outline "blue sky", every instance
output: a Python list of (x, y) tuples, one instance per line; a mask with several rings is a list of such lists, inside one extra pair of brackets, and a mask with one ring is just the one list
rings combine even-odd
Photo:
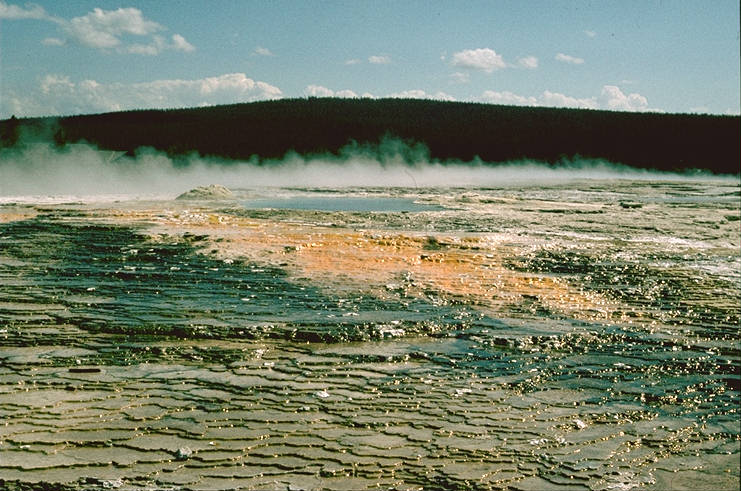
[(739, 5), (737, 0), (549, 1), (339, 1), (175, 0), (114, 2), (105, 0), (20, 2), (0, 0), (0, 117), (92, 113), (141, 108), (188, 107), (279, 98), (313, 96), (370, 97), (414, 97), (522, 105), (648, 111), (739, 114)]

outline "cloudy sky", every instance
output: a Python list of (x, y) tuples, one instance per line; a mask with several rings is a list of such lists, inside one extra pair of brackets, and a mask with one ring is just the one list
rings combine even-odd
[(506, 104), (621, 110), (739, 114), (739, 5), (737, 0), (669, 0), (415, 1), (350, 0), (346, 1), (174, 0), (151, 1), (131, 0), (23, 1), (0, 0), (0, 117), (92, 113), (141, 108), (187, 107), (304, 96), (377, 97), (413, 97)]

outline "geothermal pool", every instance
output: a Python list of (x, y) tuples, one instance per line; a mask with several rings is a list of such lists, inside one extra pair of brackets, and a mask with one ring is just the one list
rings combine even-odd
[(400, 188), (269, 188), (237, 190), (234, 201), (143, 200), (47, 202), (3, 198), (0, 216), (0, 485), (13, 489), (297, 489), (736, 490), (739, 486), (740, 425), (739, 332), (741, 296), (741, 197), (738, 179), (634, 179), (626, 178), (509, 186)]

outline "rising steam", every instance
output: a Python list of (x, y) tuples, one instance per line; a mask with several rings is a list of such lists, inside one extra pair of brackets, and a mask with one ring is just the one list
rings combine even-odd
[(409, 145), (395, 139), (386, 139), (376, 146), (347, 145), (337, 156), (332, 154), (305, 156), (289, 153), (281, 160), (228, 161), (194, 155), (174, 160), (163, 153), (150, 149), (141, 149), (132, 157), (87, 145), (77, 144), (59, 148), (51, 144), (37, 142), (0, 150), (0, 200), (7, 202), (20, 197), (66, 196), (78, 199), (131, 198), (152, 198), (169, 199), (193, 187), (215, 183), (234, 189), (270, 186), (281, 187), (348, 187), (352, 186), (409, 187), (466, 186), (491, 187), (533, 184), (540, 185), (577, 179), (659, 179), (663, 180), (720, 178), (711, 174), (687, 175), (641, 170), (597, 160), (571, 160), (552, 165), (530, 161), (523, 161), (492, 164), (479, 161), (432, 161), (424, 144)]

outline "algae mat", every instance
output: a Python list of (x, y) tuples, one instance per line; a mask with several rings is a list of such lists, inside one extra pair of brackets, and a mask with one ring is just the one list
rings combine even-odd
[(737, 489), (739, 485), (739, 324), (741, 249), (739, 242), (739, 185), (720, 182), (625, 181), (510, 188), (280, 190), (302, 202), (324, 198), (402, 200), (420, 205), (412, 210), (256, 209), (242, 205), (250, 199), (268, 199), (272, 190), (243, 190), (234, 202), (140, 202), (1, 205), (0, 213), (0, 480), (7, 489), (636, 489)]

